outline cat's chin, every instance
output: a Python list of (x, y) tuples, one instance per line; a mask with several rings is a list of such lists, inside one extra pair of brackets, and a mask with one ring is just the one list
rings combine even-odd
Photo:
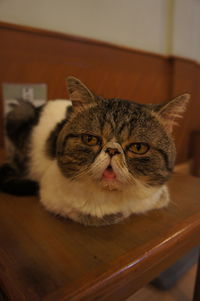
[(114, 191), (122, 191), (124, 187), (123, 187), (124, 185), (122, 183), (115, 179), (107, 180), (109, 179), (101, 179), (99, 183), (98, 183), (100, 186), (102, 190), (111, 192)]

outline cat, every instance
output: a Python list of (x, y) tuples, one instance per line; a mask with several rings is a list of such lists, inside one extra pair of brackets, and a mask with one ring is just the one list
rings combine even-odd
[(54, 213), (71, 219), (85, 225), (107, 225), (120, 222), (132, 214), (144, 213), (150, 210), (167, 206), (170, 200), (168, 189), (166, 183), (172, 174), (176, 155), (175, 145), (172, 136), (172, 131), (176, 118), (182, 115), (190, 98), (189, 94), (182, 95), (168, 102), (157, 104), (142, 104), (117, 98), (108, 99), (94, 94), (79, 80), (73, 77), (68, 77), (67, 82), (70, 100), (58, 100), (50, 101), (42, 107), (36, 108), (31, 104), (22, 100), (13, 109), (7, 116), (5, 123), (6, 131), (11, 151), (9, 162), (0, 167), (0, 189), (5, 192), (21, 195), (33, 194), (39, 192), (41, 202), (46, 209)]

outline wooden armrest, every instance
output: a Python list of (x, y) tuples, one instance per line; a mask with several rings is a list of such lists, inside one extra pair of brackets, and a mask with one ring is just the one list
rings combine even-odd
[(120, 224), (96, 228), (83, 226), (69, 220), (57, 217), (47, 212), (41, 205), (36, 197), (16, 197), (0, 193), (0, 282), (11, 300), (53, 300), (123, 300), (140, 288), (173, 263), (178, 258), (191, 248), (200, 243), (200, 179), (191, 176), (175, 174), (169, 183), (172, 201), (167, 209), (155, 210), (144, 215), (133, 216)]

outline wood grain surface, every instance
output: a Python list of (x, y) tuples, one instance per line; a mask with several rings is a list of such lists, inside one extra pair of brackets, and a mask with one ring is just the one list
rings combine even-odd
[(168, 208), (160, 210), (156, 210), (144, 215), (133, 216), (118, 225), (99, 227), (85, 227), (69, 220), (55, 216), (46, 211), (39, 202), (38, 197), (15, 197), (0, 193), (0, 284), (11, 301), (29, 301), (43, 300), (47, 301), (68, 300), (124, 300), (133, 293), (152, 279), (192, 247), (200, 243), (200, 178), (178, 174), (175, 174), (169, 184), (170, 188), (172, 201)]
[[(189, 156), (189, 143), (191, 131), (200, 130), (200, 120), (198, 114), (200, 107), (199, 101), (200, 93), (200, 68), (197, 63), (179, 58), (171, 58), (117, 46), (106, 43), (48, 31), (0, 22), (0, 39), (1, 43), (0, 52), (0, 97), (2, 100), (2, 83), (46, 83), (48, 87), (48, 95), (49, 99), (61, 98), (67, 98), (66, 87), (66, 77), (72, 75), (79, 78), (98, 94), (108, 97), (119, 97), (145, 103), (157, 103), (171, 98), (182, 93), (187, 92), (192, 93), (192, 99), (185, 117), (180, 121), (180, 125), (175, 132), (175, 138), (178, 152), (177, 159), (177, 163), (184, 162)], [(3, 145), (3, 137), (2, 102), (0, 102), (0, 145)]]

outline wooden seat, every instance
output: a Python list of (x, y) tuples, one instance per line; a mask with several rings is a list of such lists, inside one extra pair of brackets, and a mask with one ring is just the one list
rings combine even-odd
[[(96, 228), (83, 226), (69, 220), (52, 215), (43, 208), (37, 197), (18, 197), (0, 193), (0, 282), (6, 295), (12, 300), (17, 301), (46, 300), (124, 300), (129, 296), (151, 280), (190, 249), (200, 243), (200, 178), (175, 173), (169, 184), (172, 201), (168, 208), (160, 210), (155, 210), (144, 215), (134, 216), (120, 224)], [(199, 300), (199, 294), (197, 290), (195, 300)]]
[[(57, 217), (47, 212), (41, 205), (37, 197), (15, 197), (0, 193), (0, 287), (10, 299), (15, 301), (62, 300), (123, 300), (147, 283), (194, 246), (200, 243), (200, 179), (185, 175), (175, 174), (170, 183), (172, 202), (168, 208), (151, 212), (145, 215), (133, 216), (121, 224), (99, 228), (82, 226), (69, 220)], [(47, 83), (49, 99), (66, 98), (65, 80), (67, 76), (74, 75), (81, 79), (98, 94), (108, 97), (116, 96), (125, 99), (139, 100), (143, 103), (157, 103), (162, 100), (169, 99), (186, 91), (192, 93), (192, 100), (182, 122), (175, 135), (178, 153), (177, 162), (183, 162), (188, 159), (189, 141), (191, 131), (200, 129), (199, 120), (199, 75), (197, 63), (181, 58), (160, 56), (139, 52), (135, 50), (53, 32), (0, 22), (0, 67), (0, 94), (3, 100), (2, 83)], [(200, 300), (200, 268), (199, 270), (195, 296), (196, 300)], [(194, 152), (195, 162), (199, 162), (199, 142), (197, 147), (189, 148)], [(0, 146), (3, 144), (3, 119), (0, 118)], [(195, 174), (199, 175), (199, 163), (193, 166), (197, 166)], [(0, 117), (2, 116), (3, 101), (0, 107)]]

